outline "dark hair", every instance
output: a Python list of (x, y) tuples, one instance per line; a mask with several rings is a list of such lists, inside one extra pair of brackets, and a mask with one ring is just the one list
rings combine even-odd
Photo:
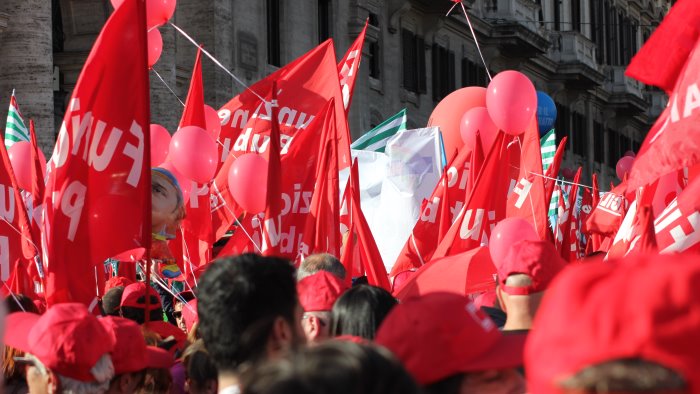
[(347, 341), (330, 340), (317, 346), (306, 348), (300, 352), (287, 358), (265, 364), (243, 375), (243, 394), (324, 394), (328, 393), (341, 394), (354, 394), (358, 393), (369, 394), (419, 394), (420, 389), (413, 379), (398, 361), (386, 349), (370, 344), (359, 344)]
[(683, 377), (677, 372), (657, 363), (640, 359), (634, 358), (609, 361), (587, 367), (570, 377), (561, 380), (556, 384), (566, 392), (570, 390), (576, 392), (598, 393), (617, 392), (661, 393), (688, 390), (687, 384)]
[(112, 288), (106, 292), (102, 298), (102, 306), (106, 316), (119, 316), (119, 312), (121, 300), (122, 295), (124, 290), (124, 286), (118, 286)]
[(19, 294), (11, 295), (5, 298), (5, 302), (7, 309), (7, 314), (12, 313), (24, 311), (34, 313), (39, 313), (39, 311), (34, 303), (31, 298), (23, 294)]
[(326, 271), (334, 275), (340, 279), (345, 279), (346, 275), (345, 267), (342, 264), (335, 256), (327, 253), (320, 253), (318, 254), (313, 254), (306, 257), (299, 267), (297, 274), (297, 279), (300, 280), (319, 271)]
[(466, 375), (465, 373), (459, 373), (454, 375), (444, 378), (439, 381), (430, 384), (424, 387), (425, 394), (459, 394), (461, 390), (462, 383)]
[(216, 382), (218, 377), (218, 371), (205, 348), (201, 338), (188, 347), (183, 354), (183, 364), (185, 364), (187, 376), (190, 380), (190, 385), (199, 390), (206, 388), (208, 383), (212, 381)]
[(215, 261), (200, 278), (197, 292), (199, 324), (198, 331), (210, 355), (219, 371), (234, 371), (244, 362), (256, 362), (264, 357), (267, 343), (275, 319), (282, 317), (293, 325), (295, 308), (298, 303), (296, 289), (295, 270), (289, 261), (281, 258), (260, 256), (255, 254), (244, 254), (239, 256), (222, 258)]
[(358, 285), (345, 292), (336, 302), (333, 307), (331, 315), (330, 336), (351, 335), (373, 340), (379, 326), (390, 311), (397, 303), (396, 299), (388, 292), (381, 288), (368, 285)]
[[(145, 323), (145, 309), (136, 307), (127, 307), (125, 306), (120, 308), (120, 312), (122, 317), (132, 320), (141, 325)], [(157, 304), (151, 304), (154, 308), (149, 307), (149, 321), (163, 321), (163, 313), (162, 308), (154, 306), (159, 304)]]

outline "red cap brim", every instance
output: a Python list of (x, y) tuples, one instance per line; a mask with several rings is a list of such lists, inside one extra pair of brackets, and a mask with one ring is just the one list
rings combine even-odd
[(35, 313), (23, 312), (17, 312), (7, 315), (5, 322), (5, 334), (4, 338), (5, 344), (22, 351), (31, 353), (31, 348), (29, 342), (29, 333), (41, 316)]
[(464, 365), (463, 372), (472, 372), (489, 370), (494, 369), (501, 369), (516, 368), (523, 365), (523, 355), (525, 342), (527, 338), (527, 334), (509, 334), (505, 333), (501, 338), (487, 353), (480, 356), (471, 362)]
[(146, 346), (146, 363), (148, 368), (170, 368), (174, 363), (173, 357), (168, 351), (152, 346)]

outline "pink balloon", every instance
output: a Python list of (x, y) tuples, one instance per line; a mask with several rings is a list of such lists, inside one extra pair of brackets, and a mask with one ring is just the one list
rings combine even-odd
[(116, 10), (122, 4), (124, 0), (111, 0), (111, 3), (114, 9)]
[(146, 6), (147, 10), (147, 25), (149, 29), (155, 27), (163, 25), (173, 16), (176, 6), (176, 0), (147, 0)]
[(486, 89), (482, 87), (467, 87), (454, 91), (438, 103), (429, 118), (428, 126), (439, 126), (442, 133), (446, 157), (448, 162), (454, 157), (456, 153), (464, 144), (460, 133), (460, 125), (463, 114), (472, 108), (485, 106)]
[(507, 70), (496, 75), (490, 83), (487, 89), (486, 98), (486, 107), (495, 125), (506, 133), (512, 135), (518, 135), (524, 132), (530, 124), (537, 111), (537, 94), (534, 86), (528, 77), (519, 72), (511, 70)]
[(208, 105), (204, 105), (206, 125), (206, 129), (210, 132), (215, 141), (218, 139), (221, 128), (221, 121), (216, 110)]
[(162, 51), (163, 43), (162, 36), (157, 28), (153, 28), (152, 30), (148, 31), (147, 35), (148, 43), (148, 64), (149, 68), (153, 66), (159, 59), (161, 55)]
[(625, 176), (631, 169), (636, 158), (628, 156), (624, 156), (617, 162), (616, 167), (616, 173), (619, 179), (623, 180)]
[(476, 135), (478, 131), (481, 140), (484, 154), (488, 153), (496, 138), (499, 131), (497, 127), (491, 119), (485, 107), (476, 107), (467, 111), (462, 117), (460, 128), (461, 137), (466, 147), (473, 149), (476, 145)]
[(169, 156), (172, 161), (174, 166), (186, 177), (198, 183), (207, 183), (214, 177), (218, 163), (217, 159), (218, 151), (216, 143), (207, 131), (197, 126), (185, 126), (177, 131), (172, 137), (169, 147)]
[(564, 168), (562, 169), (561, 170), (561, 175), (565, 178), (570, 180), (574, 178), (576, 173), (576, 171), (570, 168)]
[(520, 218), (508, 218), (499, 222), (492, 231), (489, 241), (489, 247), (491, 258), (496, 266), (503, 264), (512, 245), (519, 241), (525, 240), (538, 241), (539, 237), (530, 223)]
[(232, 195), (236, 202), (246, 211), (253, 214), (261, 212), (265, 209), (266, 204), (267, 176), (267, 168), (268, 164), (266, 158), (254, 153), (247, 153), (238, 157), (231, 165), (228, 175), (228, 184)]
[[(31, 191), (32, 189), (32, 178), (31, 174), (33, 162), (32, 161), (32, 146), (30, 142), (24, 141), (14, 143), (10, 148), (8, 154), (15, 177), (19, 187), (24, 190)], [(38, 150), (42, 174), (45, 174), (47, 161), (42, 151)]]
[(165, 127), (158, 124), (150, 124), (151, 154), (151, 166), (156, 167), (165, 161), (168, 156), (169, 150), (169, 145), (172, 137)]
[(636, 157), (636, 153), (634, 151), (630, 150), (629, 150), (625, 152), (624, 156), (625, 156), (634, 157), (632, 158)]
[(166, 160), (166, 161), (157, 167), (163, 168), (169, 171), (174, 175), (178, 182), (181, 190), (183, 194), (183, 200), (185, 205), (188, 203), (192, 186), (193, 181), (184, 176), (183, 174), (178, 171), (170, 160)]

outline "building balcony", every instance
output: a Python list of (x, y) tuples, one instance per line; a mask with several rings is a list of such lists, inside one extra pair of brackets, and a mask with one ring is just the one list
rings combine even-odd
[(660, 116), (667, 106), (668, 102), (668, 97), (665, 93), (660, 90), (655, 89), (651, 90), (647, 89), (644, 93), (645, 100), (650, 104), (647, 110), (647, 114), (649, 118), (654, 120)]
[(643, 85), (642, 83), (624, 75), (626, 66), (606, 66), (606, 72), (607, 76), (605, 86), (606, 90), (611, 93), (609, 100), (610, 104), (619, 111), (632, 115), (646, 112), (649, 108), (649, 104), (645, 99), (643, 92)]
[(582, 34), (575, 31), (565, 31), (561, 32), (553, 32), (551, 36), (553, 43), (550, 53), (550, 58), (557, 63), (557, 72), (554, 78), (563, 80), (569, 87), (586, 90), (602, 84), (605, 80), (605, 75), (601, 73), (596, 61), (596, 45)]
[(498, 47), (502, 53), (510, 57), (531, 58), (546, 53), (550, 45), (549, 41), (544, 35), (544, 31), (538, 23), (538, 13), (540, 6), (533, 0), (485, 0), (480, 3), (481, 7), (480, 14), (493, 27), (487, 42)]

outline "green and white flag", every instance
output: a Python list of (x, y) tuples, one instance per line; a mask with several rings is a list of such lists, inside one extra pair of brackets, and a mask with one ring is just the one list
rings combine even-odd
[(363, 135), (357, 140), (351, 144), (351, 149), (358, 150), (364, 150), (378, 152), (384, 152), (388, 141), (390, 137), (394, 136), (397, 132), (406, 130), (407, 120), (406, 113), (406, 109), (403, 109), (374, 128)]
[(543, 171), (546, 172), (553, 162), (557, 147), (556, 144), (556, 137), (555, 130), (551, 129), (546, 135), (542, 137), (540, 141), (541, 147), (541, 152)]
[(30, 142), (29, 132), (23, 121), (19, 108), (14, 95), (14, 91), (12, 92), (5, 130), (4, 142), (7, 149), (8, 149), (17, 142), (24, 141)]

